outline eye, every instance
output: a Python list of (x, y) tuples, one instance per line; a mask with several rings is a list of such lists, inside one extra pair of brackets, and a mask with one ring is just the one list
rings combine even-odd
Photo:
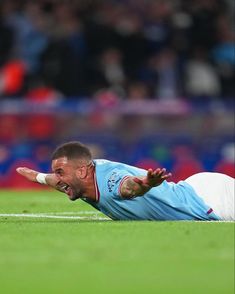
[(61, 176), (64, 174), (63, 170), (59, 169), (60, 170), (56, 170), (55, 173), (56, 175)]

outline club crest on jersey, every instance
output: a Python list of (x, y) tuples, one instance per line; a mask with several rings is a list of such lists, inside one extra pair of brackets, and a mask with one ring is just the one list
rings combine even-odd
[(115, 185), (120, 181), (121, 177), (117, 175), (119, 174), (118, 173), (114, 171), (109, 178), (107, 183), (109, 192), (112, 192)]

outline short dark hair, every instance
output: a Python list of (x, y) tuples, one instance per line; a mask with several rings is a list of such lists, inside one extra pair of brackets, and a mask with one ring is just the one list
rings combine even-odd
[(73, 159), (84, 159), (91, 160), (92, 158), (91, 152), (90, 151), (88, 147), (81, 143), (77, 141), (71, 141), (73, 142), (68, 142), (61, 145), (56, 148), (52, 155), (52, 161), (61, 157), (65, 157), (70, 160)]

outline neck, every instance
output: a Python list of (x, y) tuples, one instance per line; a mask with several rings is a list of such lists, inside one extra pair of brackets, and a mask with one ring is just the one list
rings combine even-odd
[(97, 197), (96, 189), (95, 168), (94, 166), (90, 166), (88, 170), (88, 176), (83, 180), (85, 188), (84, 193), (83, 192), (84, 196), (85, 197), (93, 201), (97, 201), (98, 200)]

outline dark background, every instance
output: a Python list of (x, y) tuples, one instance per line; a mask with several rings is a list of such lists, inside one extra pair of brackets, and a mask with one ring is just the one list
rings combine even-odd
[(50, 154), (56, 145), (69, 140), (79, 140), (90, 145), (95, 157), (103, 157), (140, 166), (145, 168), (163, 166), (173, 172), (173, 180), (179, 180), (199, 171), (219, 171), (234, 176), (234, 87), (235, 43), (233, 13), (235, 8), (232, 0), (210, 0), (146, 1), (142, 0), (110, 1), (101, 0), (85, 1), (2, 1), (0, 3), (0, 187), (26, 187), (31, 184), (25, 182), (15, 174), (15, 167), (23, 164), (44, 171), (50, 171)]

